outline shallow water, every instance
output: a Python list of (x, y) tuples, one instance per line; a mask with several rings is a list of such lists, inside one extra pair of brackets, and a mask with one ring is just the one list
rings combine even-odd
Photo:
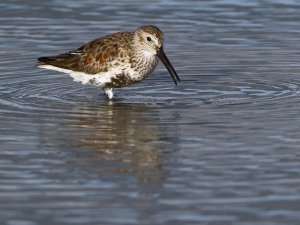
[[(258, 224), (265, 225), (300, 224), (300, 117), (300, 67), (299, 63), (300, 41), (300, 2), (291, 0), (257, 1), (218, 0), (212, 1), (133, 1), (111, 2), (55, 0), (51, 1), (15, 0), (0, 3), (0, 118), (0, 223), (5, 225), (70, 224), (178, 224), (243, 225)], [(65, 74), (39, 69), (34, 66), (37, 57), (61, 53), (78, 47), (91, 39), (122, 30), (133, 30), (142, 24), (155, 24), (165, 32), (165, 51), (183, 81), (176, 88), (166, 69), (160, 64), (152, 76), (142, 83), (115, 91), (115, 100), (110, 104), (96, 87), (79, 85)]]

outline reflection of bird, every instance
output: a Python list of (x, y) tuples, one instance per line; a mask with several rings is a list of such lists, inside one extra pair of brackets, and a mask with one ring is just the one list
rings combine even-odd
[(155, 122), (155, 117), (148, 115), (154, 113), (149, 107), (139, 104), (125, 104), (112, 102), (108, 106), (99, 105), (93, 105), (78, 109), (80, 114), (89, 116), (81, 116), (79, 120), (72, 120), (71, 126), (72, 130), (72, 135), (68, 134), (65, 140), (69, 141), (77, 146), (81, 149), (90, 149), (94, 152), (93, 157), (88, 159), (90, 164), (93, 164), (90, 169), (104, 172), (122, 174), (132, 174), (137, 177), (139, 181), (145, 183), (149, 182), (154, 183), (164, 178), (165, 172), (161, 164), (166, 146), (160, 142), (166, 135)]
[(157, 65), (159, 57), (168, 70), (176, 85), (180, 80), (176, 72), (163, 51), (163, 33), (156, 27), (151, 25), (147, 25), (138, 28), (135, 32), (118, 32), (92, 41), (73, 51), (52, 57), (42, 57), (38, 59), (38, 67), (69, 73), (74, 80), (86, 84), (91, 84), (102, 87), (110, 100), (113, 96), (112, 88), (118, 88), (127, 86), (131, 84), (137, 83), (144, 79), (151, 74)]

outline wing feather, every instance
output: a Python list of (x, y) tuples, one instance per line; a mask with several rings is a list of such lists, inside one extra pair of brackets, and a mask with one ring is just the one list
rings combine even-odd
[[(118, 61), (117, 59), (122, 56), (124, 58), (124, 51), (120, 51), (121, 48), (128, 48), (133, 40), (133, 33), (129, 32), (121, 32), (106, 36), (102, 38), (96, 39), (87, 43), (76, 50), (55, 56), (49, 57), (44, 57), (38, 58), (38, 66), (46, 65), (50, 65), (61, 68), (79, 72), (83, 72), (89, 74), (94, 74), (103, 72), (107, 72), (112, 63)], [(131, 57), (128, 54), (127, 57)]]

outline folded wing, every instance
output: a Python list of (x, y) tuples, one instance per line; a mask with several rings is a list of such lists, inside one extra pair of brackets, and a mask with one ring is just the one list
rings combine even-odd
[(69, 52), (55, 56), (45, 57), (38, 58), (37, 66), (49, 65), (60, 68), (79, 72), (83, 72), (89, 74), (94, 74), (103, 72), (107, 72), (110, 64), (118, 58), (120, 54), (119, 49), (120, 48), (118, 39), (125, 38), (131, 41), (131, 33), (127, 32), (118, 33), (94, 40), (82, 46), (74, 51)]

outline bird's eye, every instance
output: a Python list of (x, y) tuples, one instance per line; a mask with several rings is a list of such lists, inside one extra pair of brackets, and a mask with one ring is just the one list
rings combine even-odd
[(150, 41), (148, 42), (152, 41), (151, 37), (148, 36), (147, 39), (147, 41)]

